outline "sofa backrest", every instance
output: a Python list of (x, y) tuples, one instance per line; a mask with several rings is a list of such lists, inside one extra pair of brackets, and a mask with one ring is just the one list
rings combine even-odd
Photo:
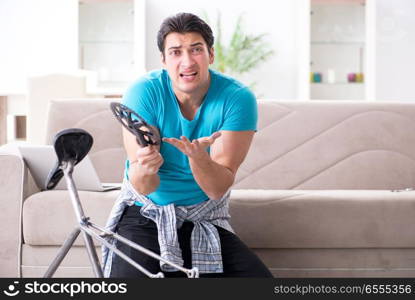
[(253, 188), (260, 189), (397, 189), (415, 186), (415, 103), (352, 101), (297, 101), (259, 102), (259, 126), (248, 155), (238, 172), (235, 189)]
[[(263, 101), (258, 101), (259, 117), (258, 130), (246, 159), (239, 169), (234, 187), (236, 189), (396, 189), (415, 186), (415, 104), (409, 103), (353, 101)], [(90, 156), (103, 182), (121, 182), (126, 154), (122, 146), (121, 126), (115, 119), (109, 109), (109, 104), (115, 99), (72, 99), (52, 101), (49, 108), (47, 132), (48, 141), (51, 143), (55, 134), (65, 128), (76, 127), (85, 129), (93, 135), (94, 143)]]
[(124, 165), (126, 157), (126, 153), (123, 147), (121, 124), (114, 118), (110, 109), (110, 102), (119, 101), (118, 99), (104, 98), (91, 99), (86, 99), (55, 100), (51, 101), (49, 105), (47, 127), (47, 143), (52, 145), (55, 134), (61, 130), (68, 128), (81, 128), (86, 130), (94, 137), (94, 142), (89, 154), (92, 161), (102, 182), (122, 182)]

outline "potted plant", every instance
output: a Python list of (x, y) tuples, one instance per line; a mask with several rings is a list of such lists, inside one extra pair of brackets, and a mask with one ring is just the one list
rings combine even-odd
[[(221, 14), (218, 12), (215, 26), (211, 26), (214, 28), (215, 42), (214, 41), (215, 56), (215, 60), (212, 68), (226, 74), (236, 77), (247, 73), (271, 57), (275, 53), (265, 39), (267, 34), (249, 34), (245, 32), (243, 25), (243, 14), (239, 15), (228, 43), (223, 42), (223, 38)], [(206, 13), (204, 13), (205, 21), (210, 24), (209, 19)], [(253, 87), (254, 83), (249, 85)]]

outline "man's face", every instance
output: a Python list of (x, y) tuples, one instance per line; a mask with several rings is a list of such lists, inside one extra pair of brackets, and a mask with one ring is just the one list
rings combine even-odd
[(175, 92), (179, 92), (187, 94), (197, 93), (198, 89), (203, 89), (209, 82), (209, 65), (213, 62), (214, 58), (213, 49), (211, 49), (211, 53), (209, 53), (207, 45), (202, 36), (198, 33), (191, 32), (182, 34), (180, 33), (172, 32), (165, 37), (165, 45), (163, 65), (166, 69), (172, 81)]

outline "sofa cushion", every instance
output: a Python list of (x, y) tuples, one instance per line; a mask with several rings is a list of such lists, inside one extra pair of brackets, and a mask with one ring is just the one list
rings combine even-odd
[[(232, 190), (230, 203), (231, 223), (238, 235), (251, 248), (393, 248), (415, 247), (415, 224), (412, 219), (415, 214), (415, 191), (393, 192), (385, 190)], [(23, 209), (23, 231), (25, 243), (32, 245), (61, 245), (75, 226), (75, 217), (67, 191), (47, 191), (32, 195), (25, 201)], [(86, 214), (96, 224), (103, 226), (119, 191), (103, 192), (92, 192), (80, 191), (79, 194)], [(78, 236), (77, 245), (82, 245), (83, 241)]]
[(415, 247), (415, 224), (412, 219), (415, 214), (415, 191), (399, 192), (393, 192), (386, 190), (328, 190), (324, 191), (296, 190), (233, 190), (230, 210), (232, 217), (232, 225), (242, 239), (252, 248), (398, 248)]
[[(25, 200), (23, 206), (23, 235), (24, 243), (32, 245), (61, 245), (69, 234), (73, 231), (77, 223), (73, 207), (67, 190), (55, 190), (41, 192), (32, 195)], [(92, 222), (100, 226), (104, 226), (109, 213), (112, 206), (120, 191), (95, 192), (85, 191), (78, 191), (85, 215), (91, 218)], [(84, 245), (82, 234), (76, 240), (75, 245)]]

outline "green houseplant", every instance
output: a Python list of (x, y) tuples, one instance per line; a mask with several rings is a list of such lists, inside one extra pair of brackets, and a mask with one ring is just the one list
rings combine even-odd
[[(229, 40), (227, 44), (223, 40), (223, 32), (221, 15), (218, 11), (215, 26), (213, 26), (215, 39), (214, 47), (215, 51), (215, 60), (212, 68), (224, 73), (237, 77), (240, 75), (247, 73), (271, 57), (275, 53), (265, 39), (266, 35), (265, 33), (255, 35), (246, 33), (243, 26), (243, 14), (239, 15)], [(211, 23), (205, 11), (204, 16), (207, 23)], [(255, 84), (253, 83), (251, 87)]]

